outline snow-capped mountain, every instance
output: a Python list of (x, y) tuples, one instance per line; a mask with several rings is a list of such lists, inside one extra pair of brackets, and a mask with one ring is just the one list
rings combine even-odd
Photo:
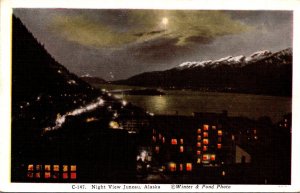
[[(269, 50), (261, 50), (263, 51), (259, 51), (255, 52), (249, 56), (240, 55), (238, 56), (228, 56), (215, 60), (196, 61), (190, 62), (185, 62), (181, 64), (180, 64), (175, 68), (181, 69), (185, 69), (199, 67), (210, 67), (215, 68), (219, 66), (220, 65), (231, 65), (235, 67), (242, 67), (254, 62), (267, 58), (273, 55)], [(287, 49), (277, 53), (275, 53), (275, 55), (280, 55), (280, 53), (284, 55), (285, 55), (292, 52), (291, 49)]]
[(264, 51), (259, 51), (255, 52), (248, 57), (246, 59), (247, 62), (251, 62), (252, 61), (261, 59), (271, 55), (273, 53), (268, 50), (262, 50)]
[(292, 49), (290, 48), (278, 52), (272, 53), (268, 50), (258, 51), (247, 57), (243, 55), (235, 56), (229, 56), (214, 60), (210, 60), (194, 62), (185, 62), (165, 71), (146, 72), (132, 77), (126, 80), (119, 81), (116, 83), (123, 84), (141, 86), (155, 86), (165, 88), (186, 88), (209, 91), (235, 92), (261, 94), (288, 96), (291, 96), (292, 86)]

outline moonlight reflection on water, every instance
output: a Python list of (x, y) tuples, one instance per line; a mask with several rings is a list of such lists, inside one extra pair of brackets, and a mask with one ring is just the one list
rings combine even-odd
[(122, 98), (155, 114), (168, 114), (191, 115), (195, 112), (215, 112), (219, 113), (223, 110), (227, 110), (229, 116), (244, 116), (256, 119), (263, 116), (269, 116), (274, 123), (281, 120), (283, 115), (291, 112), (291, 108), (292, 102), (290, 97), (282, 97), (246, 94), (206, 92), (194, 91), (164, 91), (167, 95), (159, 96), (118, 95)]

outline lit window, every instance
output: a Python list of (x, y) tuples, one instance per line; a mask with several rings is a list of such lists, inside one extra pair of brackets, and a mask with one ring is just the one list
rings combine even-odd
[(39, 171), (40, 171), (42, 166), (40, 165), (36, 165), (36, 170)]
[(220, 149), (222, 148), (222, 144), (218, 143), (220, 144), (217, 144), (217, 148)]
[(184, 140), (182, 139), (180, 139), (180, 144), (183, 144), (184, 142)]
[(50, 172), (45, 172), (45, 178), (48, 179), (52, 176), (51, 175)]
[(218, 142), (221, 143), (222, 142), (222, 138), (220, 137), (218, 137)]
[(186, 163), (186, 171), (192, 171), (192, 163)]
[(203, 139), (203, 143), (204, 145), (208, 145), (209, 142), (208, 139)]
[(180, 164), (180, 171), (183, 171), (183, 164)]
[(233, 134), (232, 136), (232, 141), (236, 140), (235, 139), (235, 136)]
[(41, 177), (40, 172), (36, 173), (35, 176), (36, 178), (40, 178)]
[(54, 165), (53, 167), (53, 171), (59, 171), (59, 165)]
[(156, 146), (155, 148), (155, 152), (158, 153), (159, 153), (159, 146)]
[(225, 176), (226, 174), (226, 172), (224, 171), (222, 171), (222, 176)]
[(169, 170), (172, 172), (176, 171), (176, 163), (170, 163), (169, 166)]
[(52, 166), (48, 165), (45, 165), (45, 171), (50, 171), (50, 167)]
[(207, 146), (203, 146), (203, 151), (207, 151)]
[(208, 137), (208, 132), (203, 132), (203, 137), (206, 137), (204, 138)]
[(97, 118), (93, 117), (89, 117), (91, 118), (87, 118), (86, 121), (87, 122), (92, 122), (97, 120)]
[(198, 142), (199, 141), (201, 140), (201, 136), (199, 134), (197, 137)]
[(215, 161), (215, 157), (216, 158), (214, 154), (210, 156), (211, 161)]
[(162, 136), (163, 135), (159, 134), (159, 140), (161, 140)]
[(200, 164), (201, 163), (201, 159), (199, 158), (197, 158), (197, 164)]
[(73, 171), (76, 171), (76, 165), (71, 165), (71, 169), (69, 170)]
[(63, 179), (68, 179), (68, 173), (63, 173)]
[(69, 178), (73, 179), (77, 179), (75, 178), (77, 177), (76, 172), (72, 172), (70, 176), (72, 176)]
[(212, 129), (215, 130), (216, 130), (216, 126), (212, 126)]
[(32, 172), (28, 172), (27, 175), (28, 178), (33, 178), (33, 173)]
[(171, 139), (171, 144), (173, 145), (177, 145), (177, 139)]
[(180, 151), (181, 153), (184, 152), (184, 147), (182, 146), (180, 146)]
[(156, 142), (156, 137), (154, 135), (152, 138), (153, 142)]
[(53, 175), (53, 179), (58, 179), (59, 177), (59, 173), (58, 172), (54, 172)]
[(253, 132), (256, 136), (257, 133), (257, 130), (255, 129), (254, 128)]
[(201, 147), (201, 143), (199, 142), (197, 142), (197, 147)]
[(197, 129), (197, 133), (200, 134), (201, 133), (201, 129)]
[(218, 130), (218, 136), (222, 136), (222, 130)]
[(209, 129), (209, 125), (205, 124), (204, 126), (203, 124), (203, 129), (204, 131), (208, 131)]
[(199, 150), (197, 150), (197, 155), (200, 155), (201, 153), (201, 151)]
[(68, 171), (68, 165), (63, 165), (63, 171), (66, 172)]
[(162, 143), (165, 143), (165, 137), (162, 138)]
[(204, 154), (203, 157), (203, 161), (208, 161), (209, 157), (207, 154)]
[(34, 166), (32, 165), (34, 164), (29, 164), (28, 167), (28, 171), (33, 171)]

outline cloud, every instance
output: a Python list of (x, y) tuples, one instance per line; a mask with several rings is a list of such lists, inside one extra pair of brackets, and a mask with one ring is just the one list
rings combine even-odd
[[(220, 11), (211, 11), (157, 10), (98, 10), (96, 15), (102, 15), (95, 18), (95, 14), (90, 14), (87, 12), (80, 14), (75, 12), (72, 14), (61, 12), (52, 18), (51, 30), (57, 33), (65, 39), (69, 41), (75, 42), (81, 45), (102, 48), (119, 48), (123, 46), (127, 46), (133, 44), (138, 44), (163, 38), (172, 39), (177, 39), (176, 45), (180, 46), (192, 43), (206, 43), (214, 38), (231, 34), (237, 34), (249, 30), (250, 27), (240, 22), (239, 20), (231, 18), (230, 14)], [(163, 23), (162, 18), (168, 18), (168, 23)]]
[(128, 48), (128, 52), (130, 52), (134, 53), (134, 56), (140, 60), (145, 61), (149, 63), (154, 63), (158, 61), (162, 61), (164, 60), (166, 61), (171, 58), (176, 56), (179, 52), (183, 52), (187, 49), (182, 46), (177, 46), (176, 43), (178, 42), (178, 38), (165, 38), (161, 37), (163, 38), (158, 38), (152, 41), (139, 44), (130, 48)]
[(133, 37), (125, 33), (119, 32), (114, 30), (107, 25), (103, 25), (102, 23), (95, 23), (90, 21), (83, 16), (71, 16), (73, 17), (59, 15), (54, 17), (53, 22), (52, 28), (52, 32), (57, 32), (61, 36), (67, 40), (73, 42), (75, 42), (81, 45), (88, 46), (97, 47), (118, 46), (129, 43), (133, 41)]

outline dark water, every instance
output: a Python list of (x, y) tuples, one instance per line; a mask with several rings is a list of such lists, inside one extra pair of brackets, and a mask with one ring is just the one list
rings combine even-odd
[(191, 91), (183, 91), (165, 91), (166, 95), (158, 96), (148, 96), (126, 95), (117, 95), (120, 97), (155, 114), (175, 114), (176, 112), (180, 115), (192, 115), (193, 112), (220, 112), (223, 110), (227, 110), (229, 116), (244, 116), (256, 119), (262, 116), (267, 116), (271, 118), (274, 123), (280, 120), (284, 114), (291, 112), (292, 99), (288, 97), (281, 97), (257, 95), (244, 94), (226, 93)]

